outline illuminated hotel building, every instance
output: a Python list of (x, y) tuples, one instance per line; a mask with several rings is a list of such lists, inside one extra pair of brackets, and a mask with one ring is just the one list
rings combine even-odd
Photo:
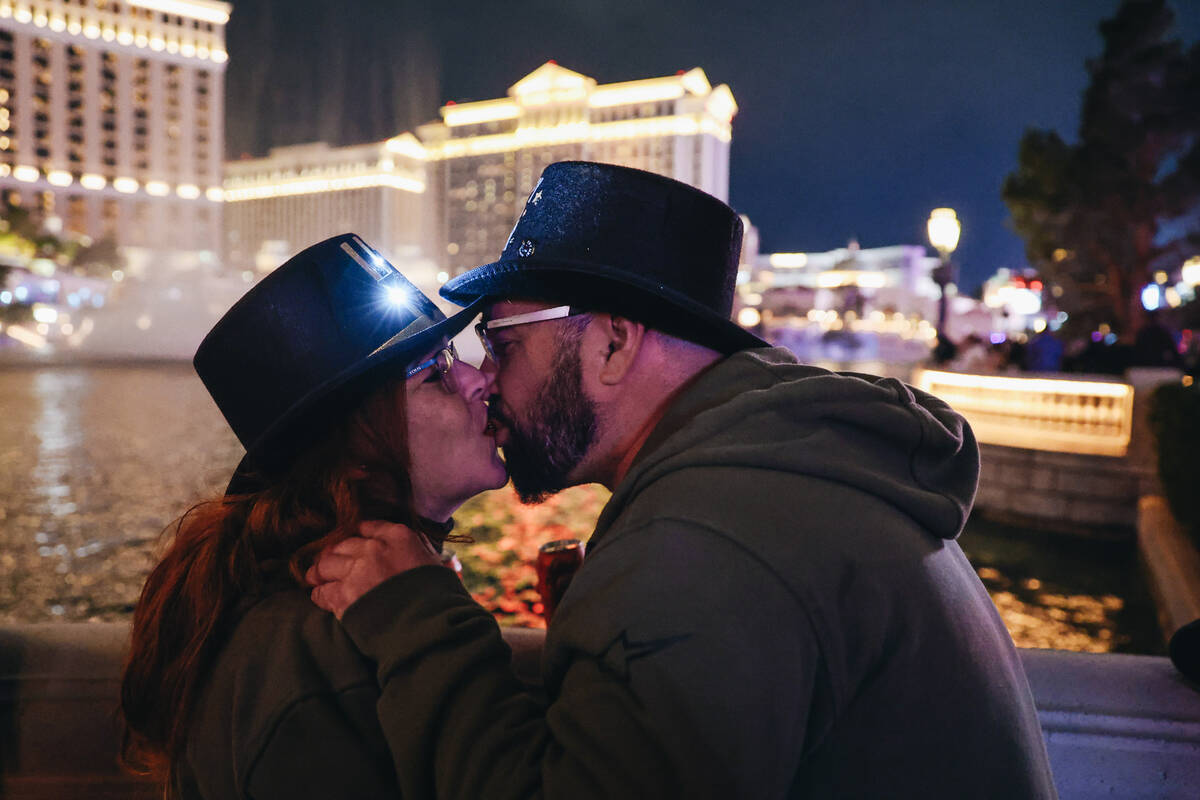
[(935, 303), (940, 291), (930, 275), (939, 260), (929, 256), (924, 246), (908, 245), (861, 249), (855, 241), (846, 247), (824, 252), (775, 253), (758, 255), (757, 260), (759, 276), (765, 276), (770, 288), (807, 290), (817, 295), (817, 308), (832, 300), (830, 293), (848, 290), (877, 297), (879, 304), (904, 307), (916, 304), (919, 298), (928, 303)]
[[(761, 325), (764, 336), (795, 351), (802, 359), (839, 361), (856, 360), (901, 363), (926, 359), (937, 334), (932, 321), (937, 318), (940, 289), (931, 274), (941, 261), (920, 245), (900, 245), (862, 249), (852, 240), (847, 247), (821, 252), (781, 252), (760, 254), (744, 247), (736, 298), (737, 318), (745, 325)], [(997, 329), (993, 312), (977, 300), (951, 289), (947, 330), (952, 339), (959, 340), (972, 333), (987, 337)], [(855, 341), (850, 351), (845, 348), (850, 340)]]
[(223, 144), (223, 76), (228, 57), (224, 47), (224, 28), (231, 11), (230, 3), (201, 0), (0, 0), (0, 190), (40, 214), (50, 229), (96, 240), (109, 237), (122, 249), (134, 274), (154, 266), (186, 268), (216, 259), (221, 243), (221, 179)]
[[(268, 261), (254, 256), (283, 248), (291, 253), (332, 233), (353, 228), (390, 256), (421, 251), (442, 278), (497, 258), (543, 167), (558, 160), (579, 159), (627, 165), (674, 177), (724, 199), (728, 197), (730, 123), (738, 108), (727, 85), (712, 86), (700, 68), (669, 76), (606, 85), (549, 61), (511, 87), (505, 98), (442, 106), (439, 120), (383, 143), (338, 149), (312, 145), (274, 150), (269, 158), (229, 163), (225, 182), (227, 249), (232, 267), (245, 268)], [(418, 221), (416, 226), (395, 221), (396, 209)], [(415, 197), (421, 197), (422, 210), (409, 212)], [(300, 228), (287, 220), (299, 218), (304, 223)]]
[[(410, 132), (384, 142), (337, 148), (320, 143), (274, 148), (267, 158), (227, 162), (224, 189), (227, 260), (234, 269), (270, 270), (307, 245), (347, 231), (358, 233), (396, 264), (404, 264), (409, 279), (429, 283), (438, 271), (426, 255), (440, 249), (434, 218), (426, 193), (426, 151)], [(413, 274), (420, 264), (427, 268), (429, 275)]]
[(767, 335), (806, 358), (821, 358), (825, 340), (822, 335), (841, 331), (887, 335), (921, 344), (931, 341), (935, 332), (929, 320), (935, 316), (939, 289), (930, 276), (939, 259), (928, 256), (923, 246), (907, 245), (862, 249), (853, 241), (847, 247), (823, 252), (744, 253), (739, 279), (737, 302), (742, 323), (763, 321)]
[(637, 167), (678, 179), (725, 200), (728, 196), (730, 124), (737, 107), (728, 86), (712, 87), (700, 68), (672, 76), (601, 85), (593, 79), (549, 62), (510, 87), (507, 98), (443, 106), (441, 122), (421, 127), (417, 132), (431, 154), (430, 174), (445, 193), (439, 204), (446, 240), (444, 260), (451, 274), (497, 258), (542, 169), (553, 161), (588, 160)]

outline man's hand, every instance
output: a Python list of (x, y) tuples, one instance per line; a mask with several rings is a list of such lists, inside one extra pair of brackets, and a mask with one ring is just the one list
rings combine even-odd
[(310, 596), (316, 605), (335, 614), (339, 620), (346, 609), (364, 594), (388, 578), (419, 566), (443, 564), (441, 557), (424, 536), (403, 525), (379, 521), (364, 521), (359, 528), (360, 537), (349, 538), (322, 552), (305, 575), (309, 584), (315, 586)]

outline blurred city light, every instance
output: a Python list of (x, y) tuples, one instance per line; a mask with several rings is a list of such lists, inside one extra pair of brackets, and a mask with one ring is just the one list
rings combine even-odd
[(81, 175), (80, 183), (84, 188), (95, 191), (103, 189), (107, 184), (107, 180), (103, 176), (92, 173)]
[(33, 310), (33, 316), (34, 320), (40, 323), (53, 323), (57, 321), (58, 313), (56, 309), (50, 306), (39, 304), (35, 304)]
[(1181, 277), (1183, 281), (1191, 286), (1195, 286), (1200, 285), (1200, 256), (1194, 256), (1185, 261), (1181, 268)]
[(738, 317), (738, 324), (747, 328), (751, 328), (757, 325), (761, 322), (761, 315), (757, 308), (747, 307), (740, 310)]
[(947, 256), (956, 249), (961, 233), (961, 225), (954, 210), (950, 208), (935, 208), (931, 213), (927, 225), (928, 236), (931, 243), (943, 256)]
[(808, 262), (808, 254), (803, 252), (791, 253), (772, 253), (769, 258), (769, 263), (771, 267), (780, 269), (797, 268), (802, 268), (806, 266)]
[(1141, 302), (1144, 308), (1148, 311), (1154, 311), (1160, 308), (1163, 303), (1163, 295), (1161, 287), (1158, 284), (1152, 283), (1146, 285), (1141, 292)]
[(17, 325), (9, 325), (5, 331), (9, 337), (29, 347), (40, 349), (46, 347), (47, 342), (44, 337)]

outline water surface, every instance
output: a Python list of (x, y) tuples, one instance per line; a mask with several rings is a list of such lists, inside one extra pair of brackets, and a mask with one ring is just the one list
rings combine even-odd
[(221, 492), (242, 451), (188, 363), (144, 366), (38, 367), (0, 369), (0, 619), (31, 622), (53, 619), (115, 619), (127, 616), (140, 590), (161, 531), (195, 500)]

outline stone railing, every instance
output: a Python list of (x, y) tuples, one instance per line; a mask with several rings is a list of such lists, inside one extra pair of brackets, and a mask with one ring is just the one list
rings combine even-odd
[(919, 369), (914, 375), (914, 385), (945, 400), (969, 421), (980, 443), (1083, 455), (1124, 456), (1127, 452), (1132, 434), (1134, 390), (1130, 384), (1114, 381), (967, 374)]
[[(129, 629), (126, 623), (40, 623), (0, 625), (0, 798), (7, 800), (157, 800), (163, 793), (152, 781), (123, 772), (116, 763), (121, 733), (116, 716), (122, 660), (128, 644)], [(513, 666), (518, 677), (531, 687), (540, 684), (539, 673), (543, 631), (523, 628), (506, 629), (505, 638), (513, 650)]]
[[(1141, 798), (1193, 798), (1200, 781), (1200, 689), (1187, 683), (1164, 657), (1083, 654), (1044, 650), (1021, 650), (1021, 655), (1035, 698), (1060, 796), (1065, 800), (1102, 797)], [(120, 667), (129, 629), (123, 624), (46, 623), (0, 627), (0, 796), (10, 800), (47, 800), (62, 798), (150, 798), (159, 796), (151, 783), (119, 772), (116, 763), (118, 733), (114, 718)], [(514, 664), (522, 678), (535, 680), (544, 632), (509, 628), (504, 635), (514, 651)]]
[(1075, 653), (1046, 650), (1021, 650), (1021, 656), (1033, 692), (1061, 800), (1093, 800), (1105, 797), (1153, 800), (1194, 798), (1200, 782), (1200, 690), (1180, 676), (1165, 657)]
[(918, 369), (911, 383), (944, 399), (968, 420), (981, 446), (981, 475), (975, 506), (981, 513), (1034, 528), (1088, 535), (1132, 538), (1137, 525), (1139, 497), (1159, 493), (1153, 443), (1146, 419), (1149, 398), (1161, 383), (1180, 379), (1178, 370), (1131, 369), (1123, 381), (1102, 377), (980, 375)]

